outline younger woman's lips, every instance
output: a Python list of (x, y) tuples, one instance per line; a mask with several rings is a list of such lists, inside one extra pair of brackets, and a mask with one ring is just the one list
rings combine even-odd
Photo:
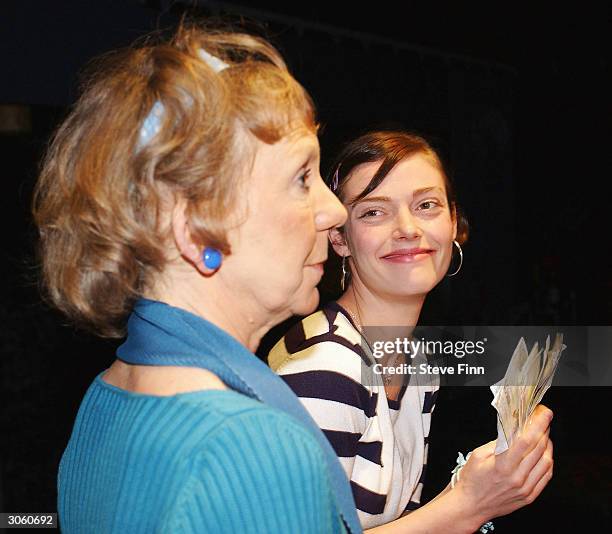
[(429, 257), (433, 254), (434, 250), (425, 250), (415, 253), (402, 253), (392, 254), (382, 257), (383, 260), (388, 261), (394, 263), (412, 263), (420, 261)]

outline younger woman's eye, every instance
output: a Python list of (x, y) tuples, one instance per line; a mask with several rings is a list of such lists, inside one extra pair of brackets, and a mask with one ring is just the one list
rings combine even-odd
[(359, 218), (365, 218), (374, 217), (378, 216), (382, 214), (382, 211), (377, 209), (371, 209), (366, 211), (359, 216)]
[(416, 209), (428, 211), (440, 206), (440, 203), (434, 200), (428, 200), (419, 204), (418, 208)]

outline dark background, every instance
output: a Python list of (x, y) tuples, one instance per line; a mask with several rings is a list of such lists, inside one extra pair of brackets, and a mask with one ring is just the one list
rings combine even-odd
[[(295, 75), (311, 93), (319, 111), (324, 172), (335, 152), (351, 137), (372, 127), (402, 127), (427, 135), (448, 161), (461, 204), (471, 224), (471, 238), (464, 248), (465, 261), (460, 276), (445, 281), (429, 296), (422, 321), (441, 324), (609, 325), (612, 314), (609, 171), (610, 75), (610, 9), (602, 2), (536, 7), (531, 3), (402, 2), (398, 3), (282, 3), (255, 1), (232, 4), (209, 2), (196, 14), (246, 16), (251, 27), (270, 38), (282, 51)], [(76, 98), (78, 73), (93, 56), (129, 43), (152, 30), (173, 26), (189, 2), (120, 0), (43, 2), (10, 0), (0, 7), (0, 161), (4, 188), (1, 196), (4, 261), (0, 265), (0, 328), (2, 404), (0, 511), (56, 511), (55, 475), (82, 395), (93, 377), (112, 362), (116, 342), (100, 340), (67, 327), (60, 316), (44, 307), (38, 296), (29, 203), (39, 160), (51, 133)], [(611, 423), (607, 408), (612, 397), (610, 388), (552, 388), (544, 400), (554, 411), (555, 477), (534, 505), (496, 521), (496, 532), (558, 532), (608, 529), (611, 523), (612, 455), (605, 435)], [(476, 388), (447, 389), (440, 392), (432, 432), (426, 496), (430, 498), (445, 486), (457, 455), (495, 437), (495, 419), (489, 391)], [(322, 284), (323, 299), (334, 298), (339, 274), (332, 263)], [(261, 353), (281, 334), (282, 326), (265, 339)], [(22, 117), (14, 127), (9, 119)]]

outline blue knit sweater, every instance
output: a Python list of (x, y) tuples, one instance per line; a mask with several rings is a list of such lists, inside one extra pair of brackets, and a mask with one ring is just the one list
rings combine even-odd
[(81, 405), (69, 443), (61, 461), (58, 482), (60, 528), (64, 533), (171, 533), (180, 532), (333, 533), (346, 531), (332, 497), (322, 451), (313, 436), (288, 415), (231, 390), (208, 390), (163, 397), (131, 393), (108, 384), (99, 375), (90, 387)]

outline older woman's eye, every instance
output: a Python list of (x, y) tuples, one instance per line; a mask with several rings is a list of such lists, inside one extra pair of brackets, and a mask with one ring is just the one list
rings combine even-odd
[(309, 177), (311, 172), (310, 169), (308, 169), (298, 176), (298, 181), (301, 187), (306, 191), (310, 190), (310, 185), (308, 182)]

